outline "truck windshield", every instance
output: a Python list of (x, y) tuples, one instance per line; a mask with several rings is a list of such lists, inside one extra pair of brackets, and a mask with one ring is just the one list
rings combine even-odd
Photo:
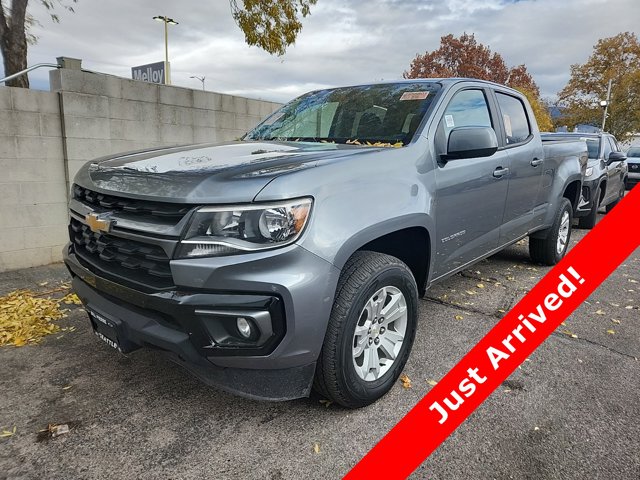
[(383, 146), (403, 146), (410, 142), (428, 108), (441, 86), (435, 82), (417, 82), (370, 85), (322, 90), (309, 93), (295, 99), (278, 110), (244, 137), (248, 140), (316, 141)]

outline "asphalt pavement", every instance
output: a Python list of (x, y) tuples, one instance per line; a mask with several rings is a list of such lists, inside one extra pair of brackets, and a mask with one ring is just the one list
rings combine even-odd
[[(15, 435), (0, 439), (0, 478), (41, 479), (169, 478), (178, 479), (339, 479), (432, 388), (428, 382), (439, 380), (549, 269), (530, 263), (524, 241), (431, 288), (420, 302), (420, 321), (412, 355), (405, 369), (413, 387), (405, 390), (399, 382), (386, 397), (366, 408), (355, 411), (321, 403), (318, 397), (282, 403), (266, 403), (246, 400), (207, 387), (157, 352), (140, 350), (128, 356), (120, 355), (94, 337), (82, 307), (75, 307), (59, 324), (77, 329), (48, 337), (38, 346), (0, 347), (0, 430), (16, 427)], [(417, 469), (412, 478), (449, 479), (640, 479), (640, 251), (636, 250), (580, 308)], [(0, 296), (16, 288), (44, 289), (38, 285), (46, 281), (48, 289), (68, 281), (64, 266), (55, 265), (0, 274)], [(50, 424), (69, 424), (70, 432), (55, 438), (39, 433)], [(586, 233), (574, 230), (572, 244)], [(402, 457), (387, 459), (394, 464), (404, 462)], [(603, 252), (616, 246), (602, 245)]]

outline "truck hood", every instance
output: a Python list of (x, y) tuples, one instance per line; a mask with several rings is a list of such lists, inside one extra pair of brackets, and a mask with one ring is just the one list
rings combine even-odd
[(321, 163), (337, 161), (355, 155), (372, 154), (381, 148), (314, 142), (292, 142), (242, 141), (219, 144), (204, 144), (146, 150), (101, 158), (87, 164), (77, 173), (75, 183), (98, 192), (116, 194), (124, 194), (128, 197), (178, 203), (226, 203), (249, 202), (274, 178), (283, 174), (314, 167)]

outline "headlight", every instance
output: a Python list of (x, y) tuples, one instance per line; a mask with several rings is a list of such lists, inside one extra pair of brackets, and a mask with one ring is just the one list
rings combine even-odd
[(590, 177), (593, 173), (593, 167), (588, 167), (585, 172), (585, 176), (588, 177)]
[(189, 227), (178, 248), (176, 258), (188, 258), (208, 256), (220, 256), (251, 252), (283, 246), (294, 242), (301, 234), (307, 222), (313, 201), (309, 197), (279, 203), (224, 207), (204, 207), (197, 210), (190, 222)]

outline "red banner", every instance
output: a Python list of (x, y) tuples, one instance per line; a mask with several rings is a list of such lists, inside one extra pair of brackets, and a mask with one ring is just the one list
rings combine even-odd
[[(640, 245), (640, 236), (629, 231), (631, 219), (637, 219), (640, 213), (640, 188), (635, 188), (608, 214), (492, 329), (345, 477), (349, 480), (369, 478), (403, 479), (409, 476), (481, 403)], [(389, 462), (390, 458), (402, 458), (402, 462)], [(597, 261), (594, 252), (598, 252)]]

